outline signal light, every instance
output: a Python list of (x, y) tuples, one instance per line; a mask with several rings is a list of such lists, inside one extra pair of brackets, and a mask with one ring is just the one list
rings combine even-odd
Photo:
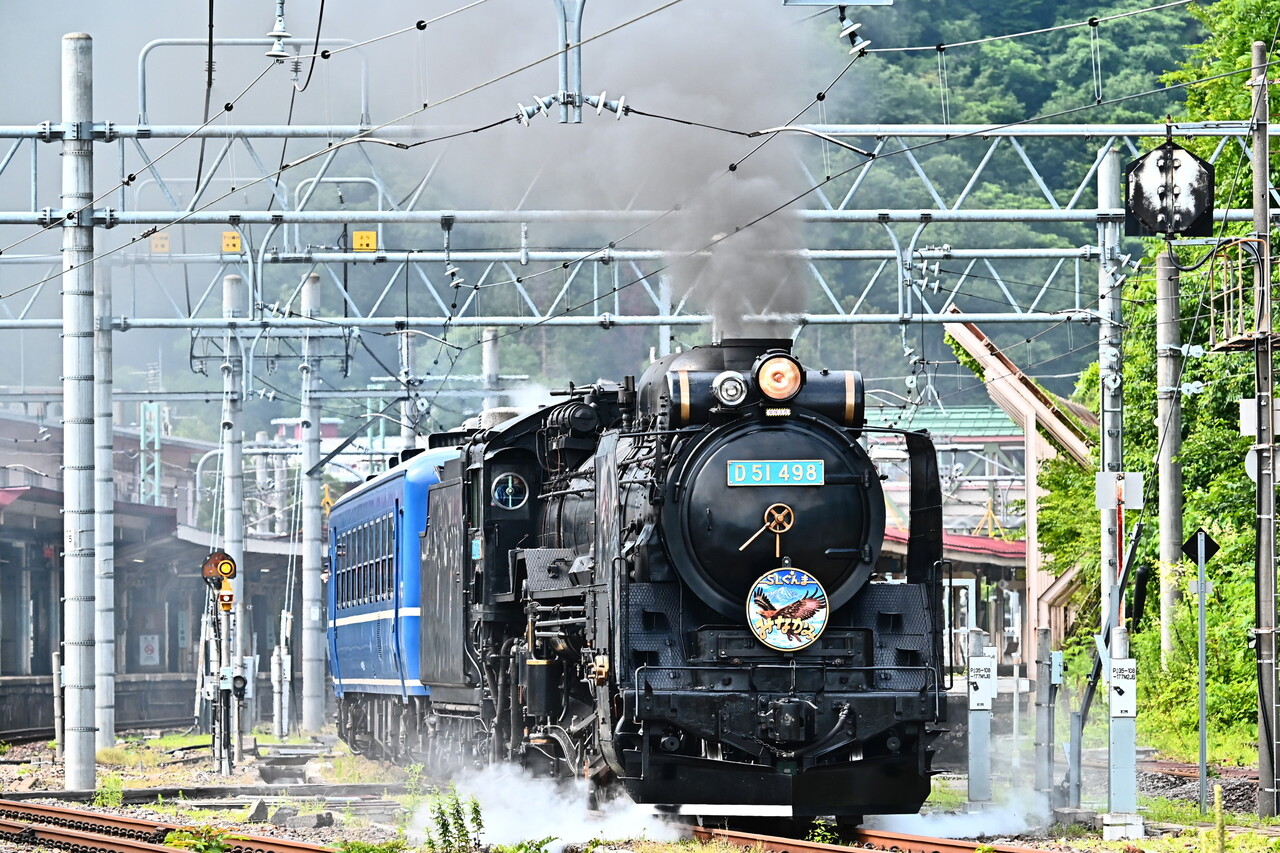
[(781, 401), (790, 400), (799, 392), (803, 384), (804, 374), (799, 362), (788, 354), (773, 354), (762, 359), (755, 372), (756, 383), (762, 394), (772, 400)]
[(207, 556), (202, 566), (202, 576), (208, 580), (231, 579), (236, 577), (237, 567), (234, 559), (224, 551), (215, 551)]

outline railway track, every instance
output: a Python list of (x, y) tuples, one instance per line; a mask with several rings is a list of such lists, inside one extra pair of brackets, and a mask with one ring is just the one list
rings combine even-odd
[[(1035, 849), (1015, 845), (936, 838), (871, 830), (858, 830), (850, 834), (849, 841), (852, 847), (863, 849), (891, 851), (895, 853), (973, 853), (979, 847), (991, 853), (1044, 853)], [(759, 849), (772, 853), (849, 853), (850, 846), (830, 844), (726, 830), (699, 827), (694, 829), (695, 837), (704, 840), (721, 840), (749, 849)]]
[[(175, 848), (164, 846), (163, 841), (171, 832), (190, 828), (183, 825), (0, 799), (0, 842), (66, 850), (82, 853), (171, 853)], [(230, 853), (332, 853), (332, 848), (284, 839), (238, 834), (223, 835)]]

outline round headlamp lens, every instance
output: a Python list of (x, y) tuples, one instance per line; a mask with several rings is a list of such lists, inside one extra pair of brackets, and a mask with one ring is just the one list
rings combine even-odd
[(746, 398), (748, 389), (745, 378), (739, 373), (735, 371), (725, 371), (716, 376), (712, 383), (712, 391), (717, 400), (725, 406), (735, 407), (741, 404)]
[(803, 379), (803, 374), (799, 363), (790, 356), (780, 355), (765, 359), (756, 372), (756, 382), (762, 394), (771, 399), (778, 401), (789, 400), (799, 392)]

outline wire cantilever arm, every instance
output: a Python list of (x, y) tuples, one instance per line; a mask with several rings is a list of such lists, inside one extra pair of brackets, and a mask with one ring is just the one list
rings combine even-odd
[(789, 125), (749, 132), (746, 134), (749, 138), (789, 131), (803, 133), (817, 137), (836, 145), (859, 154), (870, 159), (874, 159), (875, 154), (847, 143), (827, 134), (802, 126)]

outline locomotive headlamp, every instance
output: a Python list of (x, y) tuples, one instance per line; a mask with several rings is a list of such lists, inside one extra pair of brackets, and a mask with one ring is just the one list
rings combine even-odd
[(712, 393), (720, 403), (726, 406), (735, 407), (739, 405), (745, 400), (748, 389), (745, 378), (736, 371), (724, 371), (716, 376), (712, 382)]
[(764, 358), (759, 364), (755, 372), (756, 383), (762, 394), (773, 400), (780, 401), (790, 400), (799, 392), (803, 384), (804, 374), (799, 362), (790, 355), (776, 354)]

